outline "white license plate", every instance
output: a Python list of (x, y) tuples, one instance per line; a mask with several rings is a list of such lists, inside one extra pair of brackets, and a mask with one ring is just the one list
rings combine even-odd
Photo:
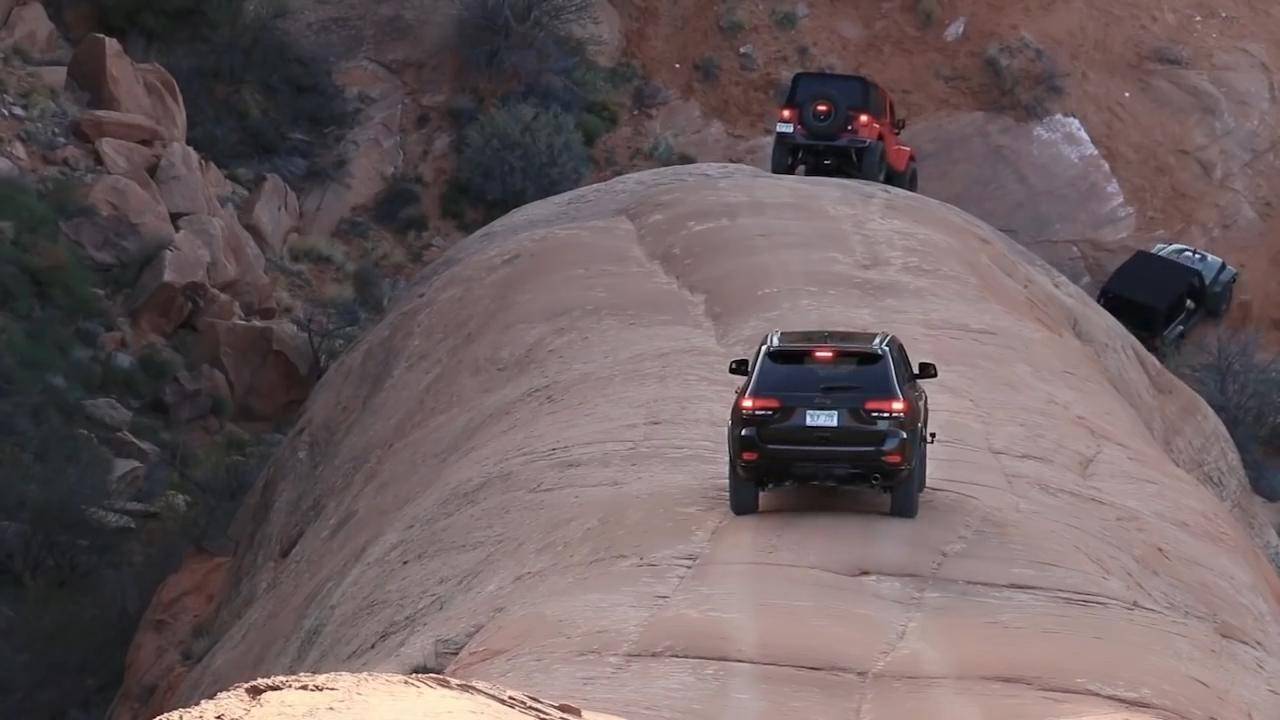
[(838, 411), (834, 410), (806, 410), (806, 426), (811, 427), (837, 427), (838, 423)]
[(776, 127), (776, 133), (793, 133), (795, 128), (794, 123), (777, 122)]

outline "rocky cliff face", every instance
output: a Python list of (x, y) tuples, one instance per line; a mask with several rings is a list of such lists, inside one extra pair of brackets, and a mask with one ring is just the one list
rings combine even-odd
[[(1280, 583), (1263, 553), (1277, 545), (1245, 483), (1238, 456), (1213, 413), (1071, 283), (980, 221), (930, 199), (857, 183), (777, 177), (737, 166), (701, 165), (626, 176), (525, 207), (476, 234), (445, 257), (319, 385), (302, 419), (238, 519), (238, 547), (224, 597), (193, 660), (164, 671), (137, 657), (123, 697), (148, 713), (195, 701), (257, 676), (338, 669), (401, 672), (423, 664), (631, 718), (919, 716), (1263, 718), (1280, 708)], [(734, 519), (726, 512), (723, 425), (734, 382), (723, 369), (773, 326), (888, 327), (903, 336), (914, 360), (936, 361), (942, 376), (929, 390), (937, 443), (920, 518), (910, 523), (885, 517), (883, 496), (787, 491), (768, 498), (761, 515)], [(177, 673), (163, 697), (148, 694)]]

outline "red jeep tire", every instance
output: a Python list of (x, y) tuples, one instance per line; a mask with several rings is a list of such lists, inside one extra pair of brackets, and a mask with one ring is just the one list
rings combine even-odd
[(879, 183), (885, 183), (889, 170), (885, 153), (885, 144), (878, 140), (873, 142), (863, 150), (858, 160), (858, 178)]
[(889, 170), (889, 183), (894, 186), (913, 192), (918, 192), (918, 170), (915, 161), (910, 160), (904, 172), (900, 174)]

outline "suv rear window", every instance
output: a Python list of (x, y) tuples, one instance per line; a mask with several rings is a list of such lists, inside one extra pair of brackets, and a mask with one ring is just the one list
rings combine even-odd
[(873, 352), (839, 353), (834, 360), (815, 360), (809, 350), (774, 350), (765, 354), (760, 361), (752, 389), (755, 394), (817, 393), (821, 385), (854, 385), (861, 392), (891, 394), (896, 390), (892, 365), (885, 355)]

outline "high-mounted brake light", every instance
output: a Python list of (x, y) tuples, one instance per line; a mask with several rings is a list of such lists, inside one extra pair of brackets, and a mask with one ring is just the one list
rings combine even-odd
[(815, 110), (820, 113), (825, 113), (830, 112), (831, 108), (829, 104), (821, 102), (815, 105)]
[(784, 107), (780, 109), (779, 117), (781, 121), (788, 122), (793, 121), (795, 117), (795, 110), (790, 107)]
[(909, 405), (905, 400), (897, 399), (887, 399), (885, 400), (872, 400), (868, 401), (864, 404), (864, 408), (872, 418), (904, 418)]
[(815, 349), (812, 353), (813, 357), (818, 360), (831, 360), (835, 358), (836, 354), (835, 350), (825, 349)]

